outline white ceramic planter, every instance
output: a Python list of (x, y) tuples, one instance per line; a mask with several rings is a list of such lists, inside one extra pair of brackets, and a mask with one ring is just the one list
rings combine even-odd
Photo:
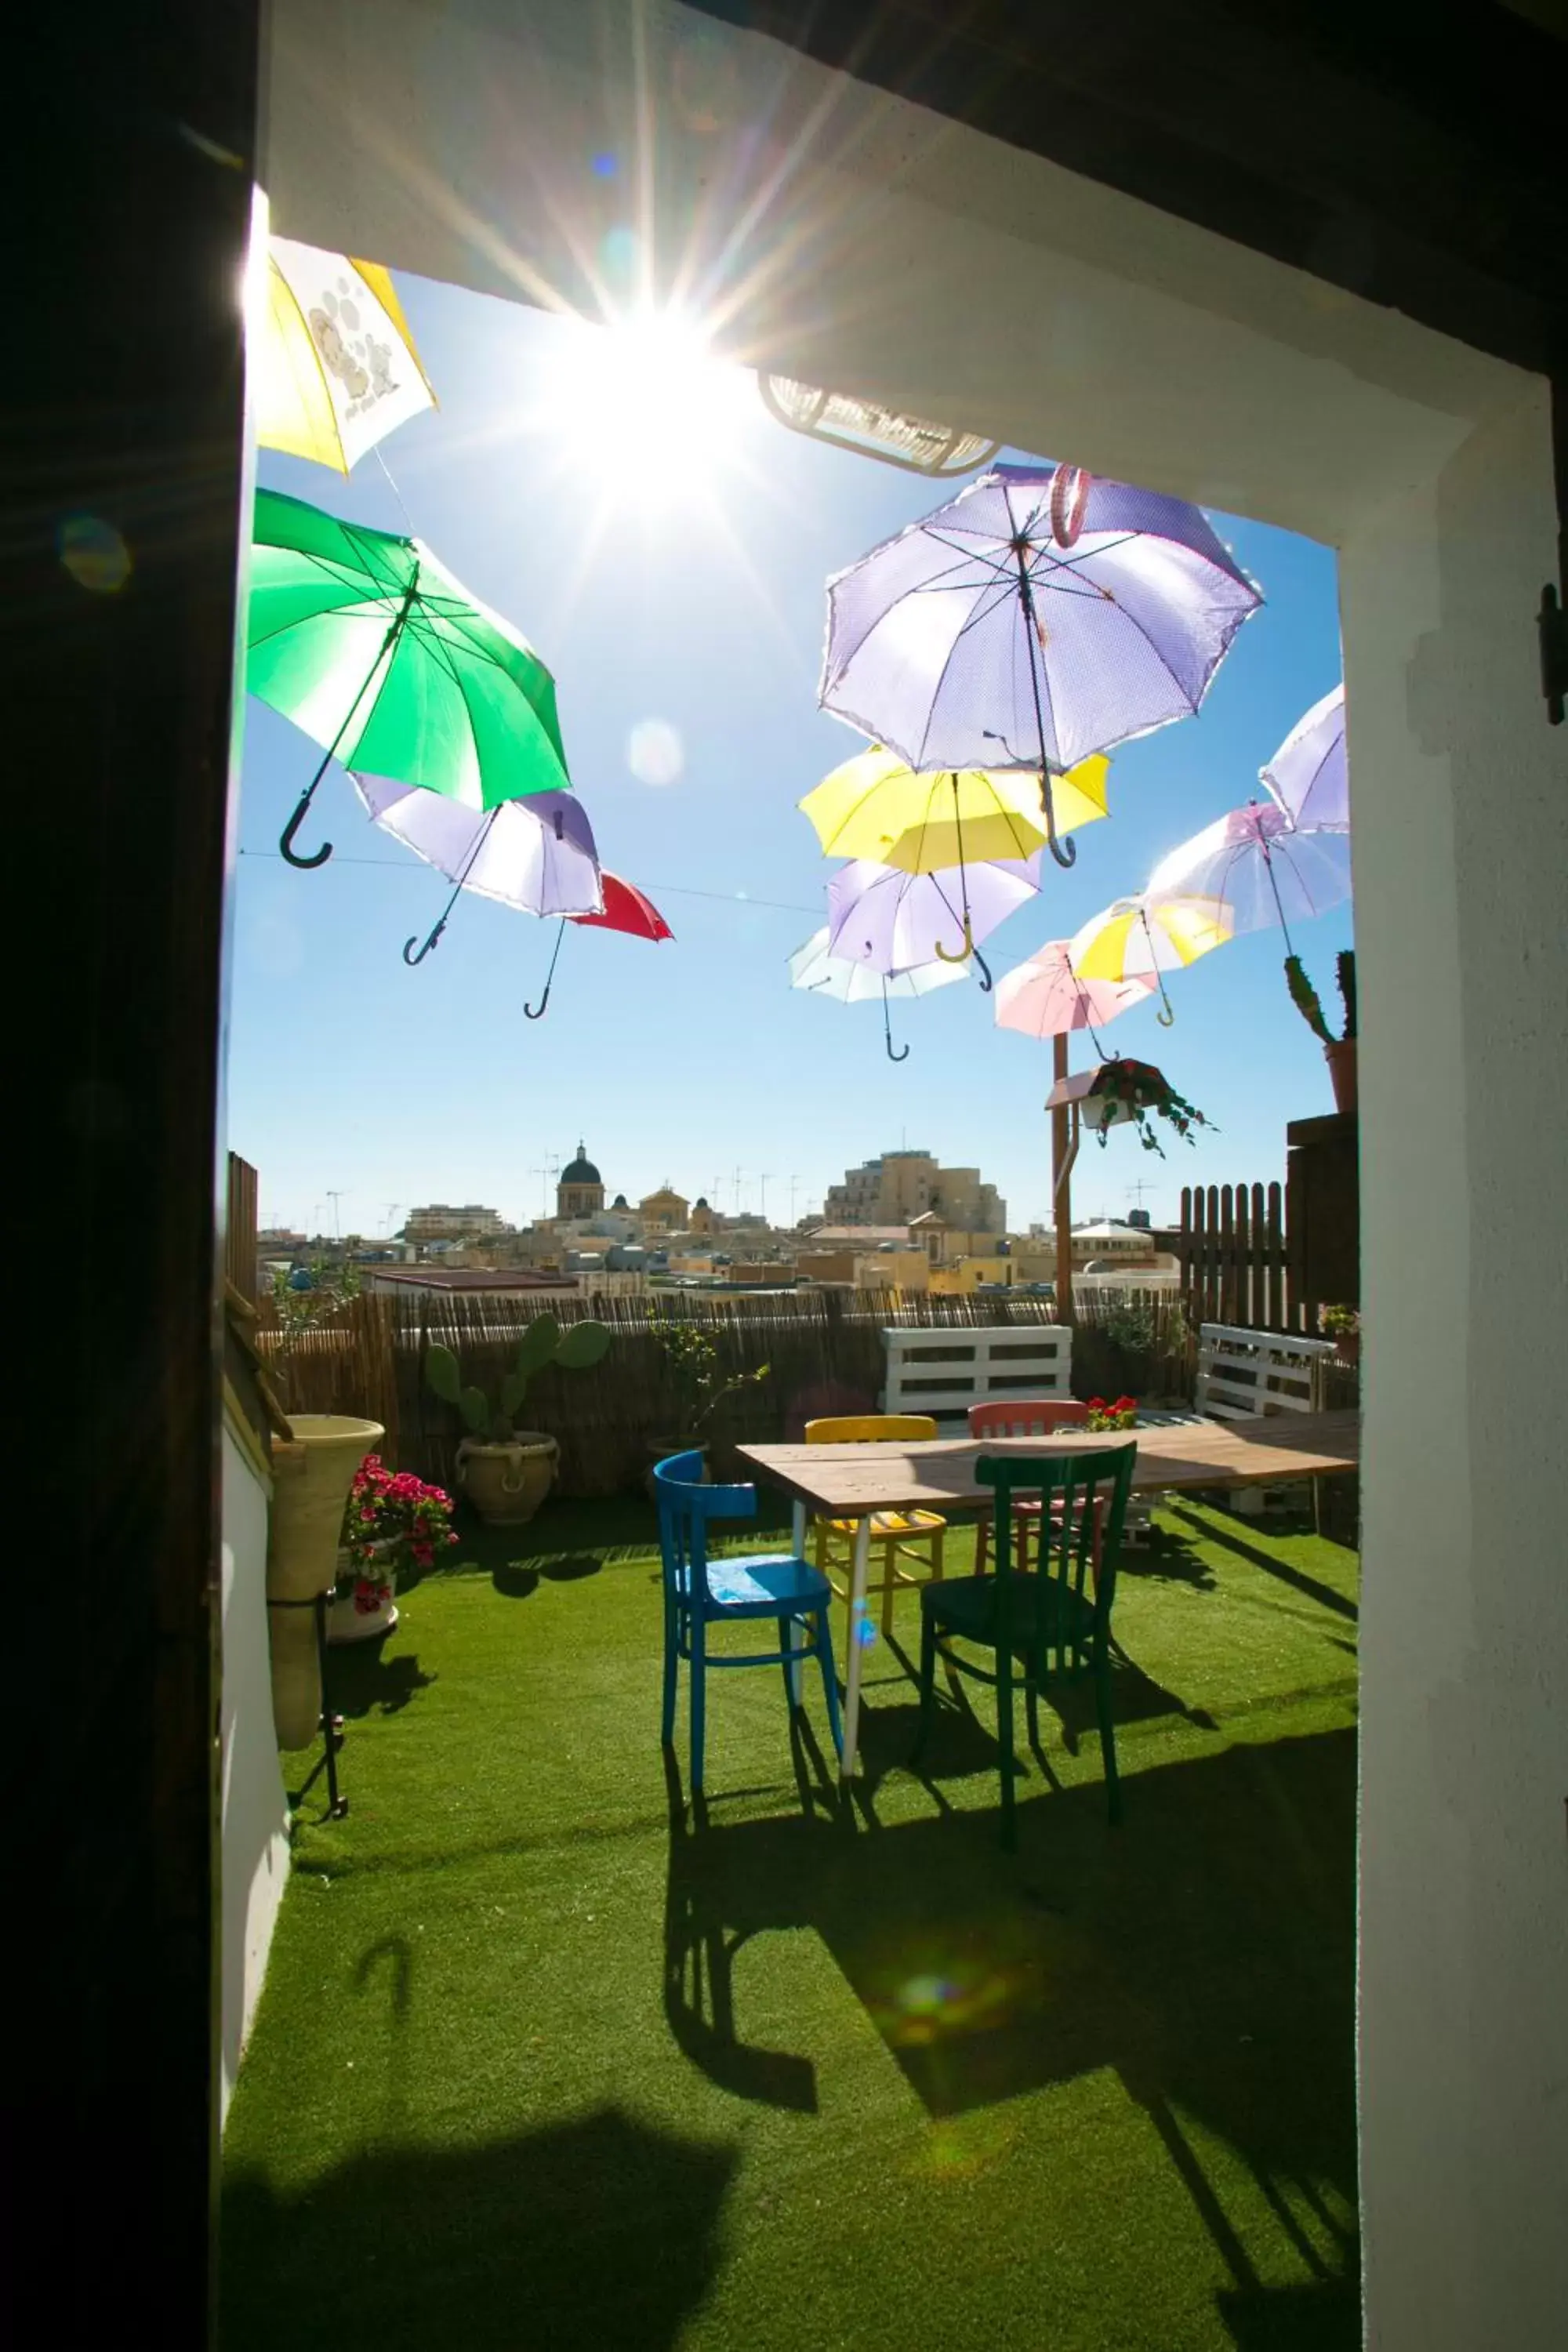
[[(360, 1610), (353, 1592), (337, 1592), (329, 1609), (327, 1635), (330, 1645), (345, 1645), (379, 1638), (393, 1630), (399, 1621), (395, 1597), (396, 1578), (404, 1552), (403, 1539), (395, 1537), (382, 1539), (372, 1547), (374, 1558), (363, 1574), (389, 1587), (385, 1598), (372, 1610)], [(345, 1549), (338, 1554), (338, 1580), (356, 1572)]]
[(272, 1460), (274, 1486), (268, 1533), (268, 1594), (275, 1727), (279, 1747), (287, 1750), (309, 1746), (319, 1729), (321, 1702), (314, 1602), (318, 1595), (331, 1591), (336, 1580), (339, 1541), (346, 1499), (360, 1464), (385, 1434), (382, 1423), (346, 1416), (300, 1414), (290, 1416), (294, 1442), (274, 1444)]

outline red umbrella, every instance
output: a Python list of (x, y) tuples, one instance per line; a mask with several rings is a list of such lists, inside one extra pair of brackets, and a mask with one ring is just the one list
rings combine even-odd
[(638, 888), (606, 870), (601, 870), (604, 909), (597, 913), (574, 914), (569, 919), (586, 927), (605, 928), (656, 942), (674, 938), (668, 924), (650, 900)]
[(605, 870), (600, 870), (604, 910), (595, 914), (572, 915), (562, 919), (541, 1002), (537, 1008), (525, 1003), (524, 1015), (532, 1021), (542, 1016), (548, 1005), (555, 966), (567, 921), (607, 929), (655, 942), (673, 939), (669, 927), (653, 903), (631, 884)]

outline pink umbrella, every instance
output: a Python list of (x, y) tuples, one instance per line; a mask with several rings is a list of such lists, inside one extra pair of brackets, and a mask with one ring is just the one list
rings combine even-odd
[(1079, 979), (1072, 970), (1068, 940), (1052, 940), (1001, 979), (996, 987), (994, 1017), (996, 1024), (1041, 1040), (1103, 1024), (1153, 993), (1151, 984), (1142, 980), (1107, 981)]

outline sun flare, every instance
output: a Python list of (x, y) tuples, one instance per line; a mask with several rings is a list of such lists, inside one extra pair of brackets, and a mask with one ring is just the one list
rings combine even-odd
[(563, 321), (542, 422), (559, 437), (571, 461), (616, 494), (629, 496), (644, 508), (657, 508), (689, 487), (694, 471), (708, 472), (734, 453), (747, 414), (756, 406), (754, 380), (747, 371), (716, 357), (700, 323), (676, 310), (649, 307), (602, 327), (576, 320)]

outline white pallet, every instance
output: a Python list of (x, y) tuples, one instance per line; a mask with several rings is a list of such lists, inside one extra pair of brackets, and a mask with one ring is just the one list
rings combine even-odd
[(1071, 1329), (1064, 1325), (903, 1327), (883, 1330), (888, 1365), (883, 1411), (922, 1413), (955, 1426), (943, 1434), (965, 1430), (968, 1407), (979, 1402), (1009, 1398), (1066, 1399), (1070, 1395)]
[(1335, 1342), (1206, 1323), (1200, 1327), (1195, 1403), (1200, 1412), (1214, 1418), (1233, 1418), (1285, 1412), (1310, 1412), (1319, 1409), (1321, 1365), (1335, 1354)]

